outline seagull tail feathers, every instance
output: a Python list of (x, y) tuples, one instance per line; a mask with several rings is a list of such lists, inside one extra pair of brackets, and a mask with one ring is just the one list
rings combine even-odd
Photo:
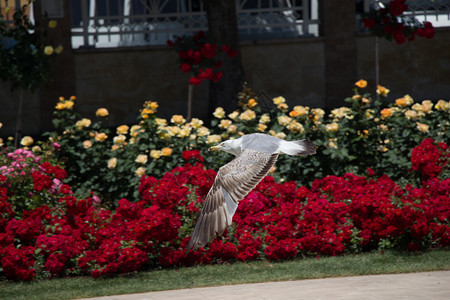
[(284, 153), (292, 156), (311, 155), (316, 153), (317, 148), (314, 144), (314, 143), (306, 139), (302, 140), (292, 141), (283, 141), (283, 142), (280, 149), (282, 153)]

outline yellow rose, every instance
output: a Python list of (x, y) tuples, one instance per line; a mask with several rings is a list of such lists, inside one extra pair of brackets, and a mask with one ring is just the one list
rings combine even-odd
[(413, 119), (413, 120), (417, 118), (418, 117), (418, 113), (416, 111), (412, 110), (407, 110), (405, 113), (405, 117), (408, 119)]
[(60, 54), (63, 50), (64, 49), (62, 45), (58, 45), (54, 50), (54, 51), (56, 54)]
[(1, 137), (0, 139), (0, 147), (3, 147), (4, 145), (3, 139)]
[(317, 109), (313, 109), (311, 110), (312, 114), (320, 118), (324, 116), (325, 113), (323, 109), (319, 108), (315, 108)]
[(173, 150), (171, 148), (167, 147), (166, 147), (162, 149), (161, 152), (161, 156), (170, 156), (172, 154)]
[(355, 83), (356, 86), (360, 88), (365, 88), (367, 85), (367, 81), (366, 81), (362, 79)]
[(36, 145), (34, 146), (33, 146), (31, 150), (32, 152), (37, 153), (42, 151), (42, 148), (40, 146)]
[(55, 109), (60, 110), (62, 110), (66, 108), (64, 104), (65, 103), (60, 102), (59, 101), (55, 107)]
[(335, 122), (334, 122), (330, 124), (328, 124), (325, 126), (325, 130), (328, 132), (333, 132), (338, 131), (339, 127), (339, 124)]
[(293, 110), (298, 112), (299, 113), (298, 116), (301, 117), (305, 116), (309, 111), (309, 107), (299, 106), (295, 106), (293, 109)]
[(351, 112), (350, 108), (346, 107), (340, 107), (342, 108), (333, 109), (331, 112), (331, 113), (330, 117), (337, 118), (342, 118), (344, 117), (348, 119), (352, 119), (354, 117), (350, 114)]
[(181, 125), (182, 124), (186, 121), (185, 120), (183, 116), (179, 115), (173, 115), (171, 119), (171, 122), (177, 124)]
[(219, 125), (220, 128), (227, 129), (232, 123), (232, 121), (227, 119), (223, 119), (223, 121), (222, 119)]
[(287, 125), (287, 129), (291, 131), (292, 132), (296, 133), (298, 132), (303, 133), (305, 131), (303, 125), (297, 122), (297, 121), (293, 121)]
[(156, 125), (160, 126), (164, 126), (167, 125), (167, 120), (165, 119), (159, 118), (155, 118), (155, 120), (154, 120)]
[(157, 150), (152, 150), (150, 153), (150, 157), (154, 158), (152, 159), (156, 159), (160, 158), (161, 154), (161, 151)]
[(252, 120), (256, 117), (256, 113), (253, 111), (248, 109), (241, 113), (241, 115), (239, 117), (240, 121), (241, 120), (249, 121)]
[(148, 159), (147, 155), (143, 154), (139, 154), (135, 160), (135, 162), (142, 164), (143, 164), (147, 163)]
[(289, 112), (289, 116), (292, 117), (296, 117), (300, 115), (301, 114), (297, 111), (295, 110), (291, 110), (293, 111)]
[(257, 127), (257, 130), (263, 132), (267, 129), (267, 125), (262, 123), (259, 123)]
[(172, 136), (178, 135), (181, 130), (180, 127), (174, 126), (173, 126), (166, 127), (166, 130), (168, 130), (169, 134)]
[(111, 146), (111, 151), (115, 151), (121, 148), (122, 147), (116, 144), (115, 144)]
[(227, 130), (228, 132), (232, 134), (236, 132), (237, 130), (237, 126), (233, 124), (229, 126)]
[(276, 133), (275, 136), (281, 139), (285, 139), (286, 138), (286, 134), (282, 132), (278, 132), (280, 133)]
[(249, 99), (248, 104), (247, 102), (248, 107), (252, 108), (256, 106), (257, 104), (256, 100), (254, 99)]
[(193, 118), (190, 123), (191, 123), (192, 127), (197, 128), (201, 127), (204, 123), (203, 121), (197, 118)]
[(159, 106), (157, 102), (151, 102), (150, 101), (149, 106), (152, 110), (156, 110)]
[(223, 108), (221, 107), (217, 107), (214, 112), (213, 114), (215, 117), (220, 119), (224, 117), (225, 116), (225, 112)]
[(83, 147), (86, 149), (90, 148), (91, 146), (92, 148), (92, 142), (89, 140), (85, 140), (83, 143)]
[(99, 108), (96, 112), (96, 116), (101, 117), (105, 117), (109, 115), (109, 113), (107, 109), (105, 108)]
[(421, 109), (422, 107), (422, 112), (426, 113), (430, 113), (432, 109), (433, 105), (431, 101), (429, 100), (425, 100), (422, 102)]
[(130, 134), (132, 137), (136, 137), (140, 132), (144, 132), (145, 130), (139, 125), (133, 125), (130, 130)]
[(204, 136), (209, 134), (209, 129), (206, 127), (203, 126), (197, 129), (197, 135), (200, 136)]
[(29, 136), (26, 136), (22, 138), (20, 143), (21, 143), (22, 146), (29, 146), (33, 144), (34, 142), (33, 138)]
[(376, 93), (383, 97), (387, 96), (387, 95), (390, 91), (390, 90), (380, 85), (378, 85), (377, 88)]
[(428, 132), (429, 130), (429, 126), (425, 124), (417, 122), (416, 125), (417, 125), (417, 129), (421, 132)]
[(108, 136), (104, 133), (103, 132), (101, 133), (97, 133), (95, 136), (95, 140), (101, 142), (105, 141), (106, 140)]
[(269, 115), (268, 114), (264, 114), (262, 115), (261, 116), (259, 122), (265, 124), (269, 123), (270, 121), (271, 120)]
[(116, 130), (117, 134), (127, 134), (128, 130), (129, 130), (129, 126), (125, 125), (122, 125), (118, 127), (117, 128)]
[(328, 146), (330, 148), (335, 148), (336, 150), (337, 146), (334, 142), (335, 141), (330, 140), (332, 141), (329, 141)]
[(287, 116), (283, 115), (284, 116), (279, 116), (278, 118), (278, 122), (280, 125), (285, 126), (291, 122), (292, 118), (291, 118)]
[(239, 116), (239, 112), (238, 111), (234, 111), (234, 112), (228, 115), (229, 118), (233, 120), (234, 120)]
[(117, 165), (117, 158), (114, 157), (114, 158), (109, 159), (107, 165), (108, 168), (110, 169), (114, 169)]
[(392, 116), (393, 113), (391, 109), (387, 108), (386, 108), (382, 110), (381, 111), (381, 118), (384, 119), (385, 119)]
[(288, 105), (286, 103), (282, 103), (277, 106), (277, 107), (279, 110), (286, 111), (288, 109)]
[(48, 55), (52, 55), (54, 52), (54, 48), (52, 46), (48, 45), (49, 46), (45, 46), (44, 51), (45, 54)]
[(395, 100), (395, 105), (402, 107), (403, 107), (407, 106), (407, 102), (405, 98), (403, 97), (401, 98), (399, 98)]
[(48, 23), (48, 27), (51, 28), (55, 28), (57, 25), (57, 21), (55, 20), (50, 20)]
[(439, 100), (435, 106), (436, 109), (438, 110), (445, 111), (449, 111), (450, 109), (450, 101), (446, 101), (441, 99), (442, 100)]
[(91, 124), (91, 120), (86, 118), (84, 118), (80, 120), (75, 123), (75, 125), (78, 129), (82, 129), (84, 127), (88, 128)]
[(145, 174), (146, 170), (145, 168), (141, 167), (139, 167), (135, 172), (135, 173), (137, 176), (141, 176)]
[(221, 136), (219, 135), (211, 135), (207, 137), (207, 139), (206, 143), (208, 144), (219, 143), (221, 140)]
[(284, 97), (280, 96), (279, 97), (273, 98), (273, 103), (278, 106), (279, 105), (285, 102), (286, 101)]
[(113, 138), (114, 145), (115, 144), (123, 144), (125, 142), (126, 138), (126, 136), (121, 134)]

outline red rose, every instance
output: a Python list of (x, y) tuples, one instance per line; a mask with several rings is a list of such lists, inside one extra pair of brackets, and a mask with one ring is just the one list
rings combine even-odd
[(393, 36), (397, 44), (403, 44), (406, 40), (406, 38), (403, 32), (399, 31), (395, 31), (393, 34)]
[(394, 16), (398, 16), (408, 9), (408, 7), (405, 3), (406, 0), (394, 0), (389, 3), (390, 7), (390, 13)]
[(375, 20), (368, 18), (366, 18), (363, 20), (364, 26), (365, 27), (369, 29), (371, 29), (371, 28), (375, 27), (376, 24)]
[(196, 77), (191, 77), (189, 80), (189, 84), (194, 85), (200, 85), (202, 81), (200, 78)]
[(206, 43), (205, 44), (200, 50), (201, 53), (203, 57), (210, 59), (211, 59), (216, 55), (218, 46), (216, 44), (212, 44)]
[(191, 65), (186, 63), (182, 63), (180, 66), (180, 69), (184, 72), (188, 72), (192, 71), (192, 69)]

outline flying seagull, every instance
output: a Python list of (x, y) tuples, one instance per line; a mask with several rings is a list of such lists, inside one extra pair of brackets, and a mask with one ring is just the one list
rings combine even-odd
[(233, 216), (237, 208), (240, 201), (265, 177), (276, 161), (280, 153), (287, 154), (293, 156), (307, 155), (316, 153), (316, 146), (309, 140), (286, 141), (266, 134), (255, 133), (242, 136), (237, 139), (233, 139), (225, 141), (216, 146), (210, 148), (210, 150), (221, 150), (233, 154), (236, 158), (219, 169), (213, 184), (206, 197), (201, 212), (190, 240), (187, 247), (187, 251), (193, 248), (202, 247), (217, 236), (222, 234), (227, 227), (231, 225)]

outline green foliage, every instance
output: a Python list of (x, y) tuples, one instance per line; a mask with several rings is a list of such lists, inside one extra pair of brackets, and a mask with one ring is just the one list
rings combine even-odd
[(11, 89), (21, 88), (32, 91), (39, 87), (40, 84), (48, 81), (49, 71), (49, 60), (59, 52), (62, 48), (55, 52), (52, 46), (43, 44), (46, 37), (46, 31), (38, 24), (32, 24), (29, 19), (27, 11), (30, 9), (30, 2), (19, 8), (14, 12), (12, 23), (6, 21), (7, 11), (1, 12), (0, 17), (0, 79), (11, 83)]
[(85, 197), (93, 190), (105, 203), (113, 208), (122, 197), (132, 201), (138, 199), (138, 186), (141, 175), (160, 177), (166, 172), (186, 162), (181, 156), (184, 150), (199, 149), (204, 158), (205, 167), (217, 170), (233, 158), (230, 154), (222, 152), (208, 152), (209, 147), (227, 139), (255, 132), (267, 133), (287, 140), (310, 139), (318, 147), (316, 155), (303, 157), (280, 156), (275, 169), (270, 174), (280, 181), (293, 181), (308, 186), (315, 180), (328, 175), (341, 175), (350, 172), (360, 175), (386, 175), (398, 182), (421, 182), (418, 174), (410, 171), (410, 150), (429, 136), (437, 142), (449, 140), (449, 102), (443, 100), (433, 103), (427, 100), (416, 104), (408, 94), (390, 104), (386, 104), (387, 89), (379, 86), (377, 99), (373, 100), (369, 93), (361, 93), (365, 87), (358, 82), (353, 96), (346, 99), (348, 106), (334, 109), (327, 113), (323, 109), (295, 106), (290, 110), (283, 97), (274, 97), (271, 111), (264, 113), (255, 94), (246, 86), (240, 95), (241, 109), (228, 114), (220, 107), (215, 110), (214, 117), (209, 128), (205, 127), (203, 121), (194, 118), (188, 123), (181, 115), (175, 115), (169, 120), (156, 117), (157, 103), (149, 101), (144, 103), (136, 124), (122, 125), (114, 129), (107, 127), (107, 109), (98, 109), (96, 120), (85, 119), (74, 111), (76, 98), (66, 99), (61, 98), (57, 104), (53, 122), (56, 130), (46, 134), (53, 145), (51, 155), (57, 161), (62, 162), (69, 176), (68, 184), (77, 192), (79, 197)]

